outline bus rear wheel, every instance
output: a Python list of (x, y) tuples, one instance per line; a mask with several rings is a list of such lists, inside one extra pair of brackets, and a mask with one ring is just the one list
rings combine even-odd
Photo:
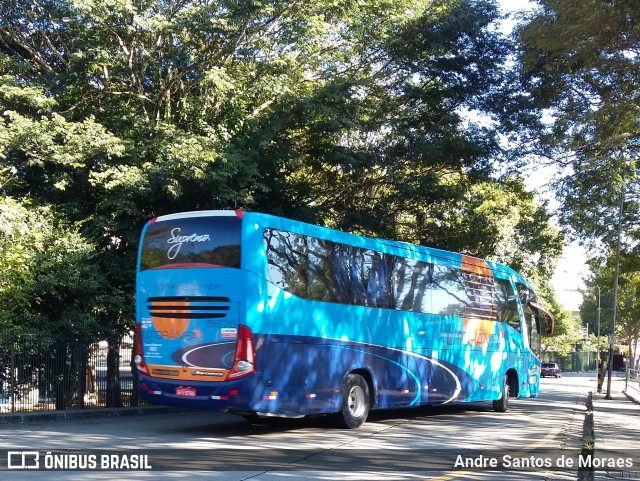
[(495, 412), (506, 412), (508, 407), (508, 402), (510, 391), (508, 379), (508, 375), (505, 375), (503, 380), (502, 393), (501, 398), (493, 401), (493, 408)]
[(339, 427), (353, 429), (360, 427), (366, 420), (369, 412), (370, 402), (369, 386), (364, 378), (358, 374), (351, 373), (347, 376), (343, 384), (342, 391), (342, 395), (341, 410), (331, 415), (332, 421)]

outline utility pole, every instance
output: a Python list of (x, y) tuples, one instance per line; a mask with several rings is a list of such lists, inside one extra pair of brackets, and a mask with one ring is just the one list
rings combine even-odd
[(597, 349), (598, 361), (600, 358), (600, 340), (601, 306), (601, 289), (598, 285), (597, 289), (598, 291), (598, 306), (597, 310), (598, 314), (597, 321)]
[(598, 304), (597, 331), (597, 347), (596, 370), (596, 380), (597, 390), (599, 394), (601, 391), (601, 387), (600, 378), (602, 374), (601, 360), (600, 355), (600, 333), (601, 311), (601, 289), (598, 285)]
[(612, 400), (611, 393), (612, 371), (613, 356), (615, 333), (617, 305), (619, 270), (621, 243), (621, 235), (622, 225), (625, 194), (624, 184), (622, 189), (619, 209), (618, 236), (616, 250), (614, 275), (613, 296), (612, 332), (612, 337), (610, 340), (608, 366), (608, 371), (607, 392), (604, 399), (608, 400)]

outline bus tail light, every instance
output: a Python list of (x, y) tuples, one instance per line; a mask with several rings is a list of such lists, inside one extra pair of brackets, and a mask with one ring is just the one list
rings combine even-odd
[(134, 361), (138, 370), (144, 374), (149, 374), (149, 370), (144, 360), (143, 353), (143, 347), (141, 329), (141, 324), (137, 322), (136, 326), (135, 339), (135, 354)]
[(238, 379), (249, 375), (256, 372), (255, 363), (255, 353), (252, 333), (250, 329), (243, 325), (238, 325), (238, 335), (233, 366), (228, 375), (227, 379)]

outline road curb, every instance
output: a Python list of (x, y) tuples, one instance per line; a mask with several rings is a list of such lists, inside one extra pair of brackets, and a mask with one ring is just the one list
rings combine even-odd
[[(581, 456), (588, 458), (593, 457), (595, 450), (595, 429), (594, 416), (593, 391), (589, 391), (585, 405), (586, 409), (583, 424)], [(594, 473), (592, 468), (580, 468), (578, 471), (578, 481), (594, 481)]]
[(623, 390), (622, 392), (628, 399), (636, 404), (640, 405), (640, 399), (629, 394), (628, 394), (626, 390)]
[(178, 413), (192, 410), (161, 406), (144, 406), (141, 407), (103, 408), (91, 409), (36, 412), (31, 412), (4, 414), (0, 414), (0, 425), (19, 424), (24, 424), (40, 422), (56, 422), (74, 420), (115, 417), (121, 417), (162, 414)]

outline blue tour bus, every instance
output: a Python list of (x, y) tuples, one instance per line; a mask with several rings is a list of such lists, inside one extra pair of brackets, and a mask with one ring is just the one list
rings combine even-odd
[(340, 426), (357, 428), (366, 420), (369, 410), (460, 402), (492, 401), (495, 411), (506, 411), (509, 397), (537, 397), (540, 384), (540, 334), (553, 331), (553, 317), (537, 303), (531, 284), (507, 266), (469, 256), (401, 242), (368, 238), (270, 215), (232, 211), (199, 211), (160, 216), (149, 221), (142, 231), (137, 270), (137, 326), (136, 359), (141, 397), (154, 403), (226, 411), (252, 418), (263, 416), (299, 417), (311, 414), (328, 413)]

